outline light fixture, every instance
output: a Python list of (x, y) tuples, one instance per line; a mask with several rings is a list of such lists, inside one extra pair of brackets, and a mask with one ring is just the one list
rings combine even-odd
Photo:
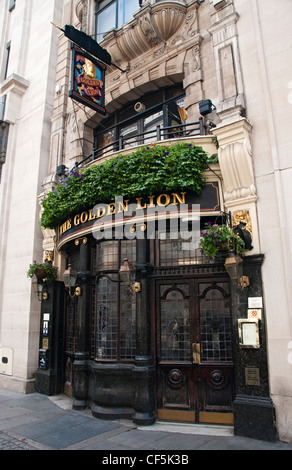
[(216, 107), (209, 98), (200, 102), (199, 103), (199, 110), (201, 115), (204, 116), (205, 116), (212, 113), (215, 109), (216, 111)]
[(44, 293), (44, 284), (38, 281), (39, 280), (36, 280), (32, 281), (32, 284), (34, 292), (37, 296), (39, 301), (46, 300), (48, 299), (48, 293), (45, 291)]
[(66, 176), (68, 171), (68, 167), (67, 169), (66, 165), (62, 164), (60, 165), (58, 165), (57, 168), (56, 172), (57, 176), (61, 177), (62, 176)]
[[(65, 288), (67, 289), (70, 296), (70, 297), (79, 296), (81, 295), (81, 288), (79, 287), (74, 287), (76, 286), (77, 278), (77, 272), (72, 268), (71, 264), (69, 264), (67, 269), (64, 271), (63, 275)], [(72, 294), (72, 290), (73, 288), (73, 292)]]
[(249, 286), (249, 277), (247, 276), (243, 276), (243, 261), (241, 257), (233, 252), (231, 252), (226, 259), (224, 266), (230, 277), (233, 281), (237, 281), (238, 286), (242, 289), (248, 286)]
[(124, 258), (124, 262), (120, 268), (119, 273), (122, 283), (122, 285), (130, 287), (129, 288), (129, 292), (135, 291), (133, 292), (137, 293), (141, 291), (141, 284), (138, 282), (134, 282), (132, 286), (133, 276), (135, 269), (131, 262), (129, 264), (128, 258)]

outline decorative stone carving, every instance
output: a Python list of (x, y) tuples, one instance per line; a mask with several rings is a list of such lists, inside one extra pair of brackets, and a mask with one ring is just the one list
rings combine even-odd
[(249, 135), (251, 128), (249, 122), (245, 119), (241, 119), (232, 124), (218, 127), (212, 132), (218, 137), (219, 147), (218, 156), (221, 170), (224, 181), (224, 198), (226, 202), (238, 199), (242, 199), (250, 197), (256, 197), (256, 192), (252, 162), (250, 139)]
[(172, 2), (166, 2), (162, 5), (159, 5), (159, 3), (153, 6), (151, 14), (151, 19), (155, 29), (158, 35), (163, 41), (167, 41), (171, 37), (172, 37), (182, 24), (186, 14), (186, 9), (185, 5), (179, 4)]
[(251, 159), (251, 155), (246, 146), (242, 143), (233, 143), (228, 145), (223, 149), (219, 149), (219, 160), (221, 169), (224, 176), (225, 190), (224, 195), (225, 201), (253, 196), (256, 194)]
[(189, 12), (186, 18), (185, 24), (186, 28), (186, 33), (188, 37), (194, 37), (197, 33), (198, 35), (197, 13), (196, 10)]
[(193, 49), (192, 52), (194, 60), (194, 64), (192, 69), (194, 73), (195, 72), (201, 69), (200, 51), (200, 47), (198, 43)]
[(139, 24), (142, 31), (145, 36), (146, 39), (150, 46), (153, 47), (158, 46), (161, 41), (161, 40), (157, 34), (151, 20), (151, 16), (148, 12), (141, 18), (140, 19)]
[(87, 32), (88, 26), (88, 0), (77, 0), (76, 2), (75, 9), (76, 15), (80, 22), (82, 31)]
[(118, 30), (114, 30), (105, 35), (101, 44), (112, 56), (112, 60), (121, 62), (123, 60), (129, 61), (153, 48), (158, 46), (165, 47), (165, 42), (174, 35), (182, 25), (185, 19), (187, 11), (187, 6), (179, 2), (170, 1), (161, 3), (159, 2), (152, 5), (146, 4), (135, 14), (133, 20)]

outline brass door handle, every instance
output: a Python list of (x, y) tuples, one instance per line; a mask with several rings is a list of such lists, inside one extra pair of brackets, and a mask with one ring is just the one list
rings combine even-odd
[(195, 342), (197, 343), (192, 343), (193, 362), (193, 363), (198, 364), (200, 364), (201, 360), (201, 346), (199, 342)]

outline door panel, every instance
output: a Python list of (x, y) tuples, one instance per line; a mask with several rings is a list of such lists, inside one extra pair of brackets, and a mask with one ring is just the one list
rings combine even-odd
[(233, 422), (232, 400), (233, 396), (233, 391), (232, 368), (229, 366), (225, 367), (221, 365), (217, 366), (209, 366), (200, 368), (199, 386), (200, 390), (199, 399), (199, 422), (219, 423), (232, 424)]
[(232, 411), (233, 373), (232, 362), (229, 287), (228, 281), (208, 282), (195, 279), (181, 280), (177, 279), (169, 281), (157, 281), (157, 393), (158, 415), (159, 419), (166, 419), (197, 422), (224, 422), (228, 423), (232, 421)]
[(194, 372), (191, 365), (178, 364), (174, 365), (161, 365), (160, 368), (160, 381), (159, 379), (160, 389), (157, 395), (161, 398), (158, 403), (158, 417), (159, 419), (188, 421), (193, 422), (195, 421), (195, 412), (194, 399), (196, 394), (193, 387), (195, 382), (192, 376)]

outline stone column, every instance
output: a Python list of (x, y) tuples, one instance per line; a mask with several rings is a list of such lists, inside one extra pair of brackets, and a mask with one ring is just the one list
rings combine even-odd
[(88, 339), (89, 319), (89, 297), (90, 281), (89, 258), (89, 247), (86, 237), (78, 241), (80, 245), (80, 260), (78, 276), (78, 284), (81, 288), (81, 294), (78, 298), (76, 321), (76, 328), (75, 349), (73, 367), (73, 385), (72, 389), (73, 395), (73, 409), (85, 409), (87, 406), (89, 377), (88, 360), (90, 356)]
[(146, 231), (144, 239), (137, 239), (136, 244), (137, 250), (136, 281), (141, 283), (141, 291), (136, 294), (136, 312), (136, 351), (135, 364), (133, 369), (134, 387), (133, 407), (135, 411), (133, 418), (133, 422), (142, 425), (149, 425), (154, 423), (156, 418), (154, 411), (155, 407), (154, 380), (154, 371), (153, 362), (150, 349), (151, 327), (150, 314), (150, 276), (153, 268), (149, 263), (149, 242), (146, 238)]

